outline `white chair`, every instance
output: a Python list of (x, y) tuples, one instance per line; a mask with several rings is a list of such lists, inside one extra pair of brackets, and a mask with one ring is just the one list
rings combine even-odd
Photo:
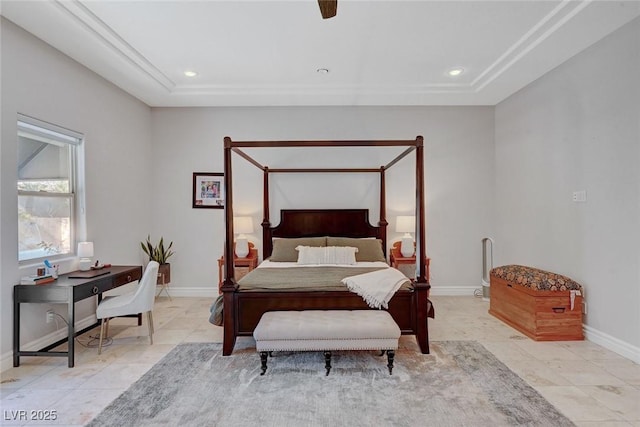
[(135, 291), (125, 294), (114, 296), (104, 298), (99, 304), (96, 311), (97, 318), (101, 320), (100, 336), (99, 343), (98, 354), (101, 354), (102, 345), (105, 334), (105, 328), (108, 332), (108, 323), (110, 318), (115, 317), (143, 313), (147, 313), (148, 324), (150, 343), (153, 344), (153, 324), (152, 311), (155, 299), (155, 291), (159, 265), (157, 261), (150, 261), (147, 266), (143, 275)]

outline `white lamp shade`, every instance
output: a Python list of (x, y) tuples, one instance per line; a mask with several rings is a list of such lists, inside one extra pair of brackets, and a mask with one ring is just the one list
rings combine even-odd
[(396, 232), (409, 233), (415, 232), (415, 216), (398, 216), (396, 219)]
[(252, 217), (245, 216), (243, 217), (233, 217), (233, 226), (235, 234), (249, 234), (253, 232), (253, 224)]
[(94, 255), (94, 247), (93, 242), (82, 242), (78, 243), (78, 257), (83, 258), (92, 258)]

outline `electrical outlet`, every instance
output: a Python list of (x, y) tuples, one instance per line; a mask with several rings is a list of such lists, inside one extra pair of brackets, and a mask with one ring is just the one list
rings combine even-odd
[(572, 192), (572, 198), (573, 202), (579, 202), (583, 203), (587, 201), (587, 199), (586, 190), (581, 190), (577, 191)]
[(55, 314), (53, 310), (52, 309), (48, 309), (46, 313), (46, 323), (51, 323), (54, 319)]

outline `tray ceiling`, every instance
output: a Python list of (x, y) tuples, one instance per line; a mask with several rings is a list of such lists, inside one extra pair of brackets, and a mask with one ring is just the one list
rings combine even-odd
[[(323, 21), (316, 0), (261, 1), (108, 1), (2, 1), (2, 15), (151, 106), (370, 105), (494, 105), (639, 15), (640, 1), (407, 1), (339, 0), (337, 16)], [(454, 78), (447, 72), (458, 66), (464, 71)], [(195, 77), (184, 76), (187, 70), (198, 72)]]

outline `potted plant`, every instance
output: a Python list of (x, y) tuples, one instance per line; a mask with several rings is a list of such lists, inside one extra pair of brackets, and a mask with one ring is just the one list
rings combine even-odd
[(141, 242), (142, 249), (149, 258), (150, 261), (155, 261), (160, 264), (158, 274), (157, 284), (165, 284), (170, 283), (170, 265), (167, 261), (168, 258), (172, 256), (174, 252), (171, 249), (173, 242), (171, 242), (165, 249), (163, 237), (161, 237), (157, 245), (153, 245), (150, 240), (150, 235), (148, 235), (146, 242)]

